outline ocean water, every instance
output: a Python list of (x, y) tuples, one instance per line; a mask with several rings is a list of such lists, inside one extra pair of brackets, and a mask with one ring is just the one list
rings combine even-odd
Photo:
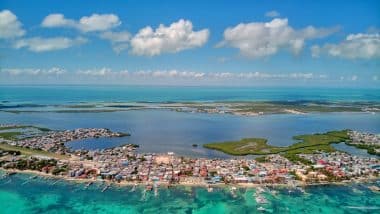
[(258, 88), (252, 87), (191, 87), (157, 86), (74, 86), (70, 85), (54, 86), (41, 86), (16, 85), (12, 86), (0, 86), (0, 101), (42, 104), (55, 104), (85, 102), (134, 102), (138, 101), (151, 102), (201, 101), (273, 101), (302, 100), (335, 101), (380, 101), (380, 88), (371, 89), (349, 88), (294, 88), (288, 87), (284, 88), (274, 87), (262, 87)]
[(253, 194), (255, 190), (251, 188), (242, 188), (237, 191), (237, 197), (233, 197), (228, 188), (215, 188), (213, 192), (209, 192), (203, 187), (176, 187), (169, 189), (163, 187), (159, 188), (158, 196), (154, 196), (154, 192), (148, 192), (143, 199), (143, 187), (137, 188), (135, 192), (130, 192), (133, 187), (113, 187), (102, 193), (101, 183), (96, 183), (87, 189), (84, 188), (84, 184), (77, 184), (72, 182), (60, 181), (52, 186), (54, 180), (48, 180), (40, 178), (29, 180), (30, 174), (19, 174), (0, 180), (0, 202), (1, 206), (0, 213), (10, 213), (14, 214), (23, 213), (108, 213), (213, 213), (261, 213), (256, 209), (261, 206), (266, 209), (265, 213), (333, 213), (337, 214), (344, 213), (380, 213), (380, 194), (372, 192), (366, 185), (353, 184), (344, 186), (336, 185), (307, 187), (304, 194), (296, 191), (290, 193), (284, 188), (275, 188), (280, 193), (273, 195), (268, 192), (264, 194), (270, 203), (263, 205), (258, 205), (255, 201)]

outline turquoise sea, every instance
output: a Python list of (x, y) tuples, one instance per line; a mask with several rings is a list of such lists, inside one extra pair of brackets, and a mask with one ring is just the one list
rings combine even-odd
[[(156, 213), (232, 213), (332, 213), (336, 214), (363, 213), (380, 213), (380, 193), (375, 193), (368, 189), (368, 184), (337, 185), (306, 187), (304, 193), (294, 190), (290, 192), (284, 188), (274, 188), (279, 193), (273, 194), (269, 191), (264, 194), (270, 203), (263, 205), (256, 204), (253, 194), (256, 189), (248, 188), (239, 188), (234, 198), (227, 187), (223, 188), (214, 188), (214, 192), (209, 192), (203, 187), (175, 187), (168, 189), (164, 187), (159, 188), (157, 197), (153, 192), (148, 192), (143, 198), (143, 187), (138, 187), (135, 192), (131, 192), (132, 187), (113, 187), (101, 193), (102, 183), (95, 183), (86, 190), (84, 184), (77, 184), (72, 182), (49, 180), (39, 178), (31, 180), (29, 174), (18, 174), (8, 178), (0, 180), (0, 202), (1, 206), (0, 213), (79, 213)], [(261, 206), (267, 210), (261, 212), (256, 209)], [(375, 183), (373, 185), (380, 185)]]

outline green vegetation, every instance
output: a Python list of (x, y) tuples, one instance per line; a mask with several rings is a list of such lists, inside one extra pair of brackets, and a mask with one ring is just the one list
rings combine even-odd
[(259, 138), (245, 138), (238, 141), (233, 141), (217, 143), (204, 144), (203, 146), (206, 148), (211, 149), (218, 150), (228, 154), (235, 155), (247, 155), (251, 154), (256, 155), (261, 155), (270, 154), (272, 150), (276, 148), (267, 144), (267, 139)]
[(51, 130), (47, 128), (34, 126), (28, 125), (13, 125), (15, 126), (0, 127), (0, 138), (2, 138), (8, 140), (17, 140), (22, 135), (26, 128), (27, 129), (34, 129), (38, 130), (42, 132), (46, 132), (51, 131)]
[(18, 136), (22, 134), (21, 132), (3, 132), (1, 133), (0, 134), (0, 138), (3, 138), (7, 140), (16, 140)]
[(321, 134), (300, 135), (292, 138), (298, 142), (287, 147), (283, 147), (273, 146), (267, 144), (267, 140), (262, 138), (246, 138), (239, 141), (232, 141), (226, 142), (205, 144), (204, 147), (206, 148), (218, 150), (231, 155), (259, 155), (280, 154), (289, 159), (293, 161), (299, 161), (308, 165), (308, 161), (301, 158), (296, 154), (307, 154), (314, 153), (318, 151), (328, 152), (332, 152), (336, 150), (329, 144), (344, 142), (350, 139), (347, 134), (348, 130), (342, 130), (340, 131), (332, 131)]
[(306, 159), (302, 158), (296, 154), (294, 153), (286, 153), (282, 155), (290, 161), (296, 163), (294, 162), (299, 162), (305, 165), (312, 165), (312, 162)]
[(17, 151), (21, 153), (23, 155), (29, 156), (38, 155), (47, 156), (47, 157), (63, 159), (68, 159), (69, 157), (64, 155), (60, 155), (58, 154), (45, 151), (39, 150), (30, 149), (22, 147), (14, 146), (4, 143), (0, 143), (0, 150), (11, 151)]
[(262, 163), (266, 162), (266, 156), (262, 156), (255, 158), (256, 161)]
[(35, 126), (29, 125), (13, 125), (15, 126), (0, 127), (0, 131), (14, 129), (20, 129), (33, 128), (43, 132), (51, 131), (50, 129), (42, 127)]
[(124, 137), (132, 135), (130, 133), (118, 132), (119, 136), (120, 137)]

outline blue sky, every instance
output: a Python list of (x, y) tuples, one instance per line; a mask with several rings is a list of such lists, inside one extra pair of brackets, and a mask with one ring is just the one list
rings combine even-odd
[(323, 85), (378, 86), (380, 75), (380, 3), (376, 1), (205, 1), (84, 1), (41, 1), (11, 1), (3, 0), (0, 4), (0, 64), (1, 68), (0, 83), (67, 83), (138, 84), (233, 85)]

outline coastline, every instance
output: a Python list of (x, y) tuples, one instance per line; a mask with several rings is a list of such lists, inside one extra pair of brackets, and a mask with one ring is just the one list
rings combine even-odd
[(299, 181), (295, 184), (284, 184), (276, 183), (272, 184), (264, 183), (260, 184), (252, 183), (238, 183), (234, 184), (232, 183), (226, 184), (220, 183), (214, 184), (200, 183), (182, 182), (171, 184), (167, 182), (157, 182), (151, 181), (137, 182), (123, 181), (117, 182), (103, 179), (81, 178), (82, 179), (71, 178), (67, 176), (59, 176), (46, 173), (38, 171), (31, 170), (27, 170), (7, 169), (0, 168), (0, 171), (6, 172), (14, 172), (22, 174), (36, 175), (45, 178), (57, 179), (63, 181), (68, 182), (72, 182), (78, 184), (87, 184), (91, 182), (96, 183), (103, 183), (119, 187), (138, 186), (143, 186), (156, 184), (161, 187), (162, 186), (169, 188), (170, 187), (205, 187), (203, 188), (212, 187), (222, 188), (225, 187), (254, 188), (263, 187), (288, 188), (317, 186), (342, 185), (347, 185), (360, 183), (361, 184), (371, 183), (376, 181), (380, 181), (380, 177), (364, 178), (359, 178), (355, 180), (345, 181), (323, 182), (316, 182), (312, 183)]

